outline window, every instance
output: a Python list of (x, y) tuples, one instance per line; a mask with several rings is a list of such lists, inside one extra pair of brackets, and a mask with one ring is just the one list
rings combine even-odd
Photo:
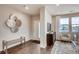
[(59, 32), (69, 32), (69, 18), (61, 18), (60, 21)]
[(72, 21), (71, 19), (72, 23), (72, 32), (79, 32), (79, 17), (72, 17)]

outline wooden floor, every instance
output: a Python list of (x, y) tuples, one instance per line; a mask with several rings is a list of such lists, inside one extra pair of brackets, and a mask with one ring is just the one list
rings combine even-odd
[(41, 48), (40, 49), (40, 44), (38, 43), (32, 42), (28, 42), (26, 43), (24, 44), (26, 45), (20, 45), (13, 48), (8, 49), (8, 54), (50, 54), (52, 49), (52, 47), (49, 47), (45, 49)]

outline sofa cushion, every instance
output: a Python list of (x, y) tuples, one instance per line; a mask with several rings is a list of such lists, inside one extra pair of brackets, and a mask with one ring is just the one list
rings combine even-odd
[(64, 34), (62, 34), (60, 35), (60, 39), (58, 40), (63, 41), (71, 42), (71, 35), (68, 33)]

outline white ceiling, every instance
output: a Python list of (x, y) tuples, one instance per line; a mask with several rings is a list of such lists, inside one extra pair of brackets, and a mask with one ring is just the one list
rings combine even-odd
[[(27, 4), (29, 5), (23, 4), (13, 4), (15, 5), (10, 5), (10, 7), (12, 7), (18, 10), (30, 15), (38, 15), (40, 12), (40, 8), (43, 6), (38, 4), (37, 5), (35, 4)], [(26, 6), (30, 9), (26, 10), (24, 6)], [(9, 6), (9, 5), (8, 4), (8, 6)]]
[(56, 4), (45, 5), (37, 4), (25, 5), (29, 7), (29, 10), (27, 10), (24, 8), (24, 4), (18, 4), (20, 5), (15, 4), (17, 5), (9, 5), (12, 7), (16, 9), (21, 11), (30, 15), (36, 15), (40, 13), (40, 8), (45, 7), (43, 6), (47, 6), (47, 8), (48, 12), (52, 15), (57, 15), (66, 14), (75, 13), (79, 12), (79, 4), (62, 4), (61, 6), (61, 4), (58, 6), (56, 6)]
[(61, 4), (58, 6), (54, 5), (50, 5), (46, 6), (48, 7), (48, 12), (52, 15), (59, 15), (66, 14), (77, 13), (78, 12), (79, 14), (79, 4), (62, 4), (61, 6)]

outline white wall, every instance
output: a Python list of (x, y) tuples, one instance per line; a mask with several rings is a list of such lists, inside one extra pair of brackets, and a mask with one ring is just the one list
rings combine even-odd
[(35, 40), (40, 40), (39, 37), (39, 28), (40, 16), (32, 16), (32, 39)]
[(53, 24), (52, 23), (52, 15), (50, 15), (50, 13), (48, 11), (48, 6), (46, 6), (45, 9), (45, 21), (46, 21), (45, 25), (46, 25), (45, 29), (46, 33), (48, 33), (47, 30), (47, 23)]
[(56, 16), (53, 16), (52, 19), (52, 23), (51, 30), (54, 32), (56, 32)]
[(52, 19), (52, 31), (55, 32), (56, 32), (56, 39), (59, 39), (59, 34), (60, 36), (59, 29), (59, 24), (60, 16), (53, 16)]
[[(2, 40), (10, 40), (19, 38), (21, 36), (25, 36), (26, 37), (26, 41), (30, 40), (30, 39), (31, 29), (30, 31), (31, 27), (31, 24), (30, 26), (31, 22), (31, 17), (28, 15), (26, 15), (21, 12), (19, 12), (19, 11), (6, 6), (0, 5), (0, 52), (2, 49)], [(18, 32), (16, 33), (11, 33), (10, 29), (9, 28), (5, 26), (5, 21), (8, 19), (9, 15), (10, 14), (12, 14), (10, 13), (16, 14), (18, 18), (22, 21), (22, 23), (21, 27), (20, 27)]]
[(41, 8), (40, 11), (40, 47), (45, 48), (46, 46), (46, 40), (45, 27), (45, 17), (44, 19), (45, 15), (45, 8)]
[(48, 12), (47, 6), (45, 7), (40, 9), (40, 47), (45, 48), (47, 47), (47, 36), (46, 38), (47, 34), (47, 23), (51, 23), (52, 17)]

